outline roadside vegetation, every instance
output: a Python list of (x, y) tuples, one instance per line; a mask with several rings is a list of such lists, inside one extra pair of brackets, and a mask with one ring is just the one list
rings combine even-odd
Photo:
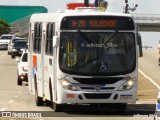
[(0, 18), (0, 35), (4, 34), (8, 34), (10, 31), (10, 27), (9, 23), (5, 20)]

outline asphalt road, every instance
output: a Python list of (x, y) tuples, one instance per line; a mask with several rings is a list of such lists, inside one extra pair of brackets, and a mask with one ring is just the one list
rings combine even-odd
[(159, 55), (158, 50), (149, 49), (145, 50), (147, 49), (143, 49), (143, 52), (144, 56), (140, 58), (139, 59), (139, 69), (143, 71), (143, 73), (144, 73), (154, 81), (160, 86), (160, 66), (158, 64), (158, 60), (160, 56), (160, 53)]
[[(104, 107), (90, 107), (86, 105), (74, 106), (76, 105), (71, 105), (66, 108), (65, 108), (63, 112), (53, 112), (51, 108), (47, 106), (37, 107), (34, 102), (34, 95), (29, 92), (28, 88), (27, 83), (24, 83), (23, 86), (18, 86), (17, 83), (17, 65), (16, 61), (9, 56), (6, 51), (0, 51), (0, 82), (1, 80), (0, 89), (0, 111), (7, 112), (5, 111), (10, 111), (14, 112), (19, 111), (19, 112), (32, 111), (43, 111), (42, 113), (50, 115), (54, 116), (53, 117), (33, 118), (23, 118), (23, 120), (34, 119), (44, 120), (49, 119), (62, 120), (83, 119), (81, 118), (88, 120), (89, 117), (89, 119), (100, 120), (111, 120), (109, 119), (116, 120), (129, 120), (127, 119), (134, 120), (153, 120), (153, 118), (152, 114), (154, 114), (155, 104), (149, 103), (151, 104), (130, 104), (128, 105), (126, 114), (123, 115), (115, 112), (116, 111), (111, 111)], [(140, 65), (140, 69), (146, 73), (148, 75), (160, 85), (160, 82), (158, 82), (158, 77), (160, 68), (155, 61), (157, 59), (152, 52), (151, 52), (146, 51), (144, 55), (144, 58), (141, 58), (139, 63)], [(10, 120), (10, 118), (0, 118), (0, 120), (4, 119), (5, 120)], [(21, 118), (17, 119), (15, 120), (19, 120)]]

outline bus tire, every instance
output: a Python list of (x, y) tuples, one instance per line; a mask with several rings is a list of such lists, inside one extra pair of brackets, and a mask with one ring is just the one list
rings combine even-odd
[(50, 105), (54, 112), (61, 112), (63, 108), (64, 104), (58, 104), (54, 102), (53, 101), (53, 96), (52, 87), (51, 80), (50, 79), (49, 84), (50, 98)]
[(63, 109), (64, 108), (64, 104), (58, 104), (54, 102), (53, 103), (53, 111), (56, 112), (61, 112)]
[(13, 55), (11, 55), (11, 58), (15, 58), (15, 56)]
[[(42, 97), (39, 97), (38, 94), (37, 87), (35, 87), (35, 100), (36, 106), (43, 106), (44, 104)], [(36, 86), (36, 85), (35, 84), (35, 86)]]
[(21, 76), (18, 76), (17, 83), (17, 85), (22, 85), (22, 81), (20, 77)]
[(53, 109), (53, 94), (52, 89), (51, 80), (49, 80), (49, 88), (50, 96), (50, 100), (47, 104)]
[(121, 104), (116, 104), (116, 109), (117, 113), (121, 114), (125, 114), (126, 113), (127, 105), (126, 103), (119, 103)]

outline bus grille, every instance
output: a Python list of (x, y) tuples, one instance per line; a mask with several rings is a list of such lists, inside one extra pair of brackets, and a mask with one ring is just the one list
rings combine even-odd
[[(96, 90), (96, 87), (80, 87), (81, 89), (86, 90)], [(111, 90), (115, 89), (115, 87), (101, 87), (100, 90)]]
[(117, 77), (119, 78), (115, 77), (117, 78), (111, 77), (107, 77), (109, 78), (72, 78), (81, 84), (113, 84), (123, 79), (123, 77)]
[(111, 93), (100, 93), (96, 94), (92, 93), (84, 93), (84, 96), (88, 99), (109, 99), (111, 95)]

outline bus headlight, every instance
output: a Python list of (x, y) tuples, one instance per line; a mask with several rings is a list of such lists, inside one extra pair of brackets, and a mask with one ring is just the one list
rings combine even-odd
[(77, 91), (78, 89), (67, 80), (66, 79), (62, 79), (61, 81), (60, 79), (60, 82), (63, 88), (69, 90)]
[(120, 86), (118, 90), (127, 90), (131, 89), (134, 85), (135, 81), (135, 79), (131, 79), (129, 80)]

